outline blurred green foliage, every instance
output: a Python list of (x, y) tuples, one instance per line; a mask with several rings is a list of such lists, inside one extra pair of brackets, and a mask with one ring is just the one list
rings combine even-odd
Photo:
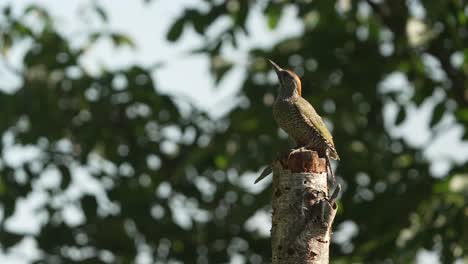
[[(30, 42), (20, 70), (9, 69), (21, 78), (21, 87), (11, 93), (0, 92), (0, 148), (2, 152), (11, 145), (37, 146), (41, 153), (37, 158), (15, 167), (6, 162), (4, 155), (0, 162), (0, 202), (3, 214), (0, 224), (0, 246), (6, 251), (29, 234), (14, 232), (5, 227), (6, 220), (14, 213), (17, 200), (39, 190), (45, 191), (48, 201), (38, 210), (47, 216), (35, 238), (41, 251), (41, 263), (129, 263), (134, 261), (138, 252), (144, 251), (160, 262), (180, 261), (186, 263), (224, 263), (237, 253), (253, 263), (269, 262), (270, 254), (269, 239), (245, 227), (245, 222), (258, 211), (269, 212), (270, 188), (254, 194), (241, 183), (241, 175), (257, 171), (272, 160), (276, 153), (289, 147), (287, 140), (281, 137), (271, 115), (270, 99), (277, 87), (270, 79), (272, 72), (264, 59), (269, 58), (302, 74), (304, 95), (333, 126), (334, 138), (342, 160), (336, 170), (344, 187), (336, 228), (344, 221), (354, 221), (359, 231), (350, 241), (332, 244), (333, 263), (413, 263), (418, 250), (423, 248), (437, 252), (443, 263), (450, 263), (468, 256), (468, 197), (466, 164), (453, 163), (448, 175), (439, 179), (430, 175), (430, 161), (423, 156), (424, 147), (412, 147), (402, 138), (391, 136), (384, 118), (384, 106), (391, 104), (398, 106), (395, 124), (407, 121), (407, 106), (420, 106), (438, 93), (443, 95), (433, 109), (429, 129), (436, 136), (444, 132), (440, 125), (444, 115), (453, 116), (458, 124), (463, 125), (465, 141), (468, 133), (468, 59), (467, 2), (460, 0), (438, 1), (281, 1), (231, 1), (205, 1), (207, 8), (186, 10), (173, 24), (166, 36), (169, 41), (177, 41), (189, 26), (202, 36), (219, 19), (227, 17), (231, 24), (194, 52), (210, 55), (212, 76), (218, 82), (234, 65), (222, 55), (221, 48), (226, 45), (236, 46), (239, 35), (248, 34), (247, 20), (255, 4), (264, 11), (266, 24), (273, 30), (278, 25), (285, 8), (293, 6), (305, 29), (300, 36), (285, 39), (270, 49), (256, 49), (249, 51), (250, 62), (239, 95), (240, 103), (224, 116), (215, 120), (191, 105), (182, 112), (176, 103), (178, 99), (159, 93), (158, 82), (151, 77), (152, 69), (136, 66), (114, 71), (105, 70), (98, 76), (89, 75), (79, 62), (84, 51), (100, 38), (109, 38), (117, 45), (129, 45), (137, 49), (126, 35), (112, 32), (91, 32), (87, 37), (88, 42), (80, 47), (74, 47), (55, 29), (53, 20), (42, 7), (32, 5), (19, 15), (13, 15), (9, 8), (2, 9), (0, 29), (0, 50), (4, 56), (15, 46), (26, 40)], [(78, 179), (76, 167), (85, 167), (104, 190), (114, 209), (105, 209), (96, 195), (87, 193), (71, 198), (67, 194)], [(379, 88), (382, 80), (396, 71), (404, 74), (412, 85), (397, 91), (384, 91)], [(54, 187), (39, 189), (37, 182), (45, 170), (56, 170), (60, 176), (60, 184)], [(62, 214), (66, 206), (80, 207), (84, 216), (83, 222), (75, 225), (66, 222)], [(42, 25), (33, 29), (23, 22), (31, 12), (39, 17)], [(432, 59), (444, 74), (438, 79), (424, 62), (424, 58)], [(411, 8), (421, 4), (424, 16), (416, 19)], [(96, 5), (95, 10), (105, 24), (106, 11)], [(184, 225), (176, 221), (178, 209), (187, 217)], [(453, 63), (455, 56), (461, 57), (461, 63)], [(419, 31), (408, 34), (414, 25)], [(400, 96), (403, 92), (410, 95), (407, 99)]]

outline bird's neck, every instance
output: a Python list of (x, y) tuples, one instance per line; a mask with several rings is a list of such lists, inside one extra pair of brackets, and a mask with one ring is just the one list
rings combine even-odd
[(297, 89), (293, 88), (290, 88), (282, 87), (279, 89), (278, 98), (284, 99), (288, 99), (300, 97), (299, 93), (298, 93)]

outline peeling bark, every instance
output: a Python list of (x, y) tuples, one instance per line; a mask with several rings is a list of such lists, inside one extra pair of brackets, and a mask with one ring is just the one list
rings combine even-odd
[(329, 250), (331, 235), (331, 229), (337, 208), (335, 201), (336, 195), (329, 196), (327, 181), (326, 159), (319, 158), (316, 152), (308, 150), (294, 152), (288, 159), (279, 160), (273, 164), (273, 186), (272, 205), (273, 209), (271, 237), (272, 241), (272, 264), (285, 264), (289, 263), (300, 264), (324, 264), (329, 263)]

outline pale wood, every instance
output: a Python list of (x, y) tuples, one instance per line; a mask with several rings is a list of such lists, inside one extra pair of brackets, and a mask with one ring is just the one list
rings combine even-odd
[(278, 161), (273, 164), (273, 184), (272, 205), (273, 209), (271, 237), (272, 249), (272, 264), (329, 264), (329, 250), (332, 224), (338, 207), (334, 201), (335, 197), (329, 198), (325, 160), (318, 157), (317, 153), (309, 150), (297, 151), (287, 159)]

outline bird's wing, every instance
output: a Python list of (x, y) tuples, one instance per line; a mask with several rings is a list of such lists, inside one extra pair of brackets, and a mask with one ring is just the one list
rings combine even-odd
[(334, 152), (336, 152), (332, 136), (322, 119), (316, 112), (312, 105), (302, 97), (299, 97), (294, 103), (296, 109), (301, 115), (304, 119), (324, 140)]

